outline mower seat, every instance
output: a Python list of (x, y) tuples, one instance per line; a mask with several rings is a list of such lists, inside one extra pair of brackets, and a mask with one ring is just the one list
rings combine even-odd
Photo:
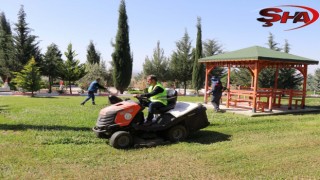
[(168, 103), (167, 106), (163, 107), (159, 109), (155, 110), (154, 114), (161, 114), (174, 108), (176, 104), (177, 100), (177, 91), (173, 89), (169, 89), (168, 91), (167, 89), (167, 99)]

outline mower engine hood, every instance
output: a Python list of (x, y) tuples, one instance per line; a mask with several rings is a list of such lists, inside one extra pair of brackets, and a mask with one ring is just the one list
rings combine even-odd
[(183, 102), (177, 102), (175, 108), (167, 112), (169, 113), (175, 117), (177, 118), (182, 116), (197, 108), (199, 105), (195, 103)]

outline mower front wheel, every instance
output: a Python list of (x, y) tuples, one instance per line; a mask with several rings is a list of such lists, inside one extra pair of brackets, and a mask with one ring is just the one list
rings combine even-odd
[(130, 133), (126, 131), (116, 131), (111, 137), (109, 141), (110, 146), (111, 146), (118, 149), (125, 149), (130, 147), (133, 143), (133, 139)]
[(169, 131), (167, 133), (167, 137), (171, 142), (175, 142), (182, 141), (187, 138), (188, 132), (185, 126), (181, 125), (177, 125), (169, 129)]

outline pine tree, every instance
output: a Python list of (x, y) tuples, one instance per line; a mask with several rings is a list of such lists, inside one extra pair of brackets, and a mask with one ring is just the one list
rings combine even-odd
[(121, 95), (128, 86), (129, 86), (131, 79), (132, 73), (133, 59), (130, 51), (129, 34), (129, 27), (127, 21), (128, 18), (126, 12), (126, 8), (125, 1), (121, 0), (119, 10), (118, 29), (115, 42), (113, 45), (114, 47), (114, 52), (112, 53), (113, 65), (113, 79), (114, 85), (119, 92), (120, 90)]
[(296, 72), (296, 70), (292, 68), (284, 68), (280, 69), (278, 80), (278, 88), (283, 89), (299, 89), (303, 81), (303, 78), (301, 74)]
[(290, 43), (289, 45), (288, 40), (285, 40), (284, 51), (285, 53), (289, 53), (289, 52), (291, 48), (290, 47)]
[(314, 79), (314, 80), (316, 91), (320, 91), (320, 68), (318, 68), (315, 70)]
[(315, 93), (316, 89), (317, 91), (316, 84), (314, 78), (315, 77), (311, 74), (308, 74), (307, 79), (307, 90), (309, 91), (313, 91), (315, 95)]
[(274, 39), (274, 35), (271, 33), (269, 33), (268, 42), (267, 44), (270, 49), (277, 51), (281, 51), (282, 49), (278, 47), (279, 43), (275, 42)]
[(235, 69), (231, 71), (231, 75), (230, 80), (231, 78), (231, 84), (237, 85), (238, 87), (238, 85), (248, 87), (252, 86), (251, 85), (251, 75), (248, 69), (244, 68), (235, 68)]
[(87, 63), (92, 64), (100, 64), (101, 55), (97, 50), (96, 52), (95, 45), (94, 46), (93, 41), (90, 41), (90, 44), (88, 45), (87, 52)]
[(17, 86), (22, 88), (22, 89), (27, 91), (31, 91), (32, 95), (31, 93), (32, 98), (34, 96), (34, 92), (40, 90), (41, 86), (41, 77), (39, 67), (37, 67), (36, 63), (34, 58), (32, 57), (30, 60), (23, 68), (20, 72), (15, 73), (16, 76), (14, 80), (13, 78), (13, 82), (15, 82)]
[[(204, 50), (203, 48), (204, 57), (207, 57), (223, 53), (222, 45), (219, 44), (216, 40), (212, 39), (207, 39), (203, 44)], [(225, 72), (225, 69), (222, 67), (215, 67), (210, 73), (211, 76), (215, 76), (220, 77), (224, 76)]]
[(48, 77), (49, 81), (49, 93), (53, 92), (52, 91), (52, 87), (51, 89), (54, 79), (58, 78), (61, 71), (62, 65), (63, 64), (62, 55), (57, 45), (53, 43), (47, 47), (47, 50), (44, 56), (44, 58), (43, 62), (41, 66), (41, 70), (43, 75)]
[(197, 40), (196, 45), (194, 62), (193, 66), (192, 77), (192, 84), (195, 89), (198, 96), (198, 90), (202, 88), (204, 84), (204, 82), (205, 72), (203, 63), (199, 63), (198, 60), (198, 59), (202, 58), (202, 53), (203, 55), (202, 48), (202, 36), (201, 23), (201, 19), (202, 18), (198, 17), (197, 21)]
[(206, 39), (208, 40), (204, 41), (203, 45), (204, 49), (203, 52), (205, 57), (207, 57), (223, 53), (222, 45), (219, 44), (216, 40), (212, 39)]
[[(304, 79), (301, 73), (297, 73), (297, 70), (293, 68), (281, 68), (279, 72), (278, 83), (278, 88), (283, 89), (298, 89), (301, 85)], [(289, 53), (290, 49), (290, 45), (287, 40), (285, 40), (284, 51), (285, 53)]]
[(12, 77), (12, 72), (16, 70), (15, 68), (14, 68), (17, 63), (16, 61), (15, 63), (14, 52), (14, 47), (12, 34), (10, 24), (7, 20), (5, 14), (2, 12), (0, 15), (0, 75), (4, 83), (5, 81), (9, 82), (11, 77)]
[(92, 81), (97, 79), (98, 78), (102, 79), (100, 81), (101, 84), (105, 84), (107, 79), (108, 74), (107, 71), (104, 66), (101, 65), (96, 63), (95, 64), (91, 64), (89, 63), (87, 64), (86, 65), (86, 75), (79, 80), (80, 87), (83, 89), (87, 89)]
[[(277, 71), (273, 68), (263, 68), (259, 74), (259, 80), (258, 78), (259, 83), (259, 87), (266, 88), (274, 87), (275, 77), (275, 71)], [(282, 49), (276, 46), (279, 44), (274, 41), (274, 35), (271, 33), (269, 33), (268, 42), (267, 44), (269, 48), (276, 51), (280, 51)]]
[(145, 61), (143, 65), (143, 73), (146, 75), (152, 75), (150, 74), (156, 75), (159, 81), (166, 81), (168, 78), (168, 61), (166, 57), (164, 55), (164, 51), (160, 46), (160, 41), (157, 42), (157, 47), (154, 49), (152, 58), (146, 57)]
[(38, 46), (39, 42), (35, 40), (39, 37), (30, 34), (32, 30), (28, 27), (28, 23), (26, 21), (26, 14), (22, 5), (21, 7), (18, 14), (18, 21), (19, 22), (15, 23), (15, 27), (14, 29), (16, 33), (13, 37), (14, 39), (14, 44), (16, 51), (16, 57), (21, 67), (17, 67), (16, 71), (19, 71), (28, 61), (32, 57), (34, 57), (39, 66), (41, 63), (41, 55), (40, 50)]
[(71, 42), (68, 46), (67, 50), (65, 53), (65, 57), (66, 55), (67, 59), (63, 64), (63, 68), (62, 66), (60, 77), (68, 83), (70, 91), (70, 94), (72, 94), (72, 90), (71, 87), (72, 83), (73, 83), (81, 78), (86, 74), (85, 72), (85, 68), (84, 64), (80, 64), (80, 61), (75, 59), (75, 58), (77, 55), (73, 49), (72, 50), (72, 46)]
[(188, 81), (192, 81), (192, 76), (190, 76), (190, 72), (192, 72), (193, 66), (191, 40), (186, 30), (184, 35), (180, 41), (176, 42), (177, 49), (174, 53), (173, 51), (172, 57), (170, 63), (170, 70), (172, 73), (173, 77), (175, 77), (175, 80), (182, 84), (184, 88), (184, 94), (186, 94), (186, 92)]
[(313, 95), (316, 95), (316, 92), (320, 91), (320, 68), (318, 68), (314, 73), (314, 75), (310, 74), (308, 74), (307, 81), (307, 90), (312, 91), (313, 91)]

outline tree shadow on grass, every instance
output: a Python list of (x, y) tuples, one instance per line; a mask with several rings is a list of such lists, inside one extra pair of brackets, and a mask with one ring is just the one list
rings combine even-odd
[(31, 98), (51, 98), (49, 99), (53, 98), (51, 99), (58, 98), (55, 96), (35, 96)]
[(9, 106), (7, 105), (0, 105), (0, 114), (4, 114), (8, 112), (9, 110)]
[(305, 106), (306, 108), (319, 109), (320, 109), (320, 105), (308, 106), (309, 105)]
[(186, 141), (186, 142), (191, 143), (208, 144), (210, 144), (218, 142), (226, 141), (230, 141), (231, 135), (225, 134), (219, 132), (211, 131), (202, 130), (191, 134), (190, 135)]
[(7, 105), (0, 105), (0, 110), (4, 110), (8, 109), (9, 106)]
[(7, 130), (22, 131), (29, 130), (46, 131), (91, 131), (91, 128), (83, 127), (79, 127), (61, 126), (57, 126), (39, 125), (33, 125), (17, 124), (13, 125), (5, 124), (0, 124), (0, 130)]

